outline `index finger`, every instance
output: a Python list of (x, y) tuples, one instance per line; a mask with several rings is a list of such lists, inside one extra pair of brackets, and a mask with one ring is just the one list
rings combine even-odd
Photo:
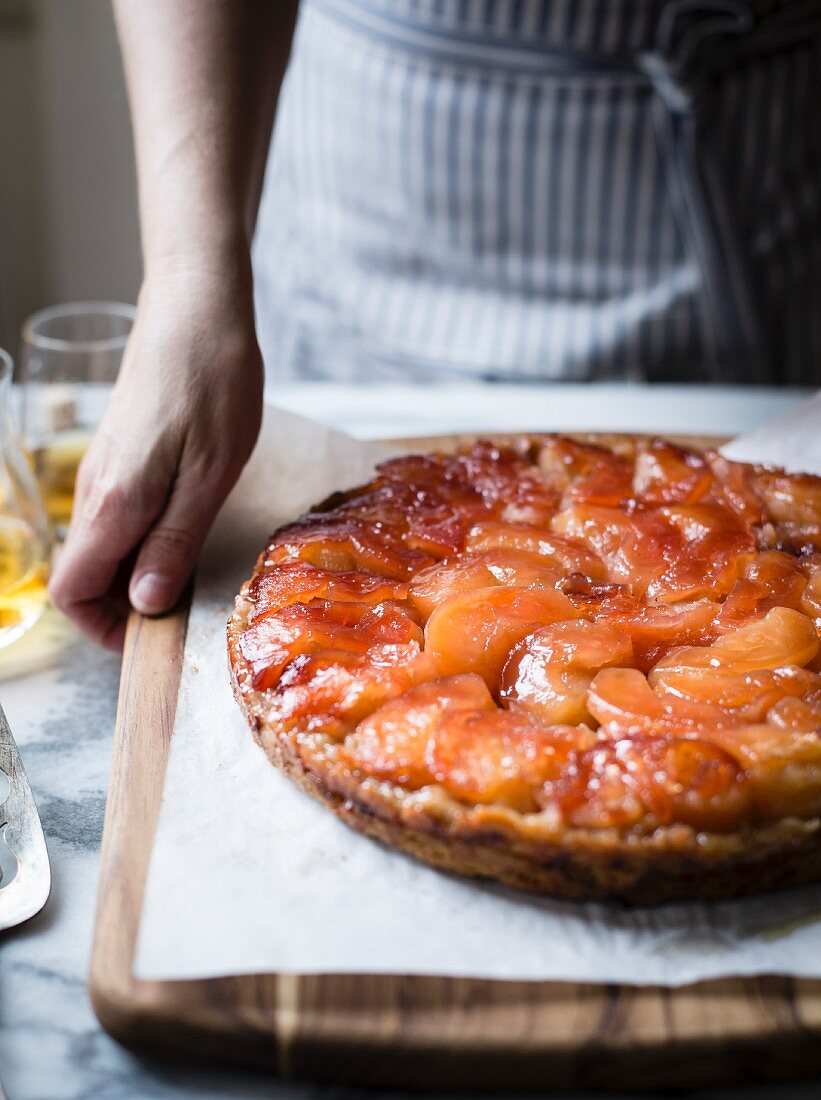
[(159, 508), (153, 507), (130, 491), (101, 478), (91, 483), (87, 491), (79, 490), (68, 536), (54, 568), (49, 589), (53, 603), (88, 636), (99, 643), (113, 648), (122, 645), (124, 626), (128, 611), (126, 562), (138, 545)]

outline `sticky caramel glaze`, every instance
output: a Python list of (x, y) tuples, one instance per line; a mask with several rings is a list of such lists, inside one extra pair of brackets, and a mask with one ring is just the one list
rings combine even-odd
[[(796, 874), (818, 876), (817, 832), (821, 810), (821, 551), (821, 479), (731, 462), (656, 439), (620, 438), (607, 447), (557, 436), (526, 437), (504, 446), (485, 441), (454, 455), (407, 456), (381, 465), (371, 483), (337, 497), (275, 533), (239, 597), (228, 630), (236, 695), (268, 752), (328, 801), (356, 804), (356, 825), (419, 854), (416, 832), (492, 844), (540, 866), (532, 886), (579, 896), (632, 896), (607, 885), (608, 869), (622, 845), (689, 854), (710, 864), (776, 833), (791, 850), (808, 845), (815, 853)], [(576, 850), (602, 862), (587, 893), (571, 888), (548, 860), (573, 860)], [(488, 858), (485, 873), (528, 886), (505, 858)], [(658, 900), (686, 892), (673, 871)], [(774, 883), (762, 870), (759, 883), (728, 884), (730, 894)], [(461, 868), (476, 874), (475, 860), (461, 859)]]

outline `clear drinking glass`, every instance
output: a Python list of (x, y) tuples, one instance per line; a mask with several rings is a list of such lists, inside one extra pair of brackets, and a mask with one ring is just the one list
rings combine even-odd
[(13, 427), (10, 409), (13, 364), (10, 356), (0, 348), (0, 648), (4, 647), (25, 633), (42, 615), (48, 603), (47, 589), (50, 548), (48, 522), (40, 493), (22, 445)]
[(23, 326), (21, 352), (23, 395), (21, 409), (22, 433), (56, 537), (64, 538), (70, 520), (77, 469), (105, 407), (118, 371), (136, 313), (134, 306), (113, 302), (76, 302), (45, 309), (32, 315)]

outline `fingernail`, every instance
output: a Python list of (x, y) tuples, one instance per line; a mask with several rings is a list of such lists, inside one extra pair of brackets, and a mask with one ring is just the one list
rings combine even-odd
[(148, 573), (141, 576), (131, 587), (130, 597), (133, 607), (142, 614), (155, 614), (167, 609), (171, 595), (169, 582), (160, 575), (153, 573)]

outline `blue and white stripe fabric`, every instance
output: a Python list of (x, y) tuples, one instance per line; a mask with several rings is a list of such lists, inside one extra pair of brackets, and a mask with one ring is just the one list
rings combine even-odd
[(403, 380), (499, 378), (511, 381), (629, 379), (821, 385), (821, 139), (817, 98), (821, 68), (821, 0), (339, 0), (303, 0), (271, 153), (255, 245), (258, 327), (269, 373), (276, 379)]

